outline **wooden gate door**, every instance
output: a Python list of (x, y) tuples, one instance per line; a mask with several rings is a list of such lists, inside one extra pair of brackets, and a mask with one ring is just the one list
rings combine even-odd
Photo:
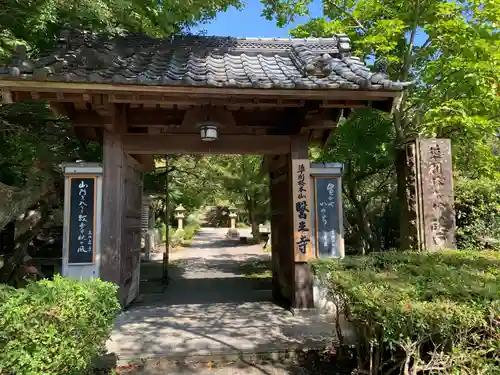
[(143, 174), (139, 171), (135, 169), (133, 165), (127, 163), (125, 178), (125, 207), (123, 229), (123, 244), (122, 251), (124, 252), (121, 258), (122, 277), (121, 284), (124, 290), (125, 301), (125, 305), (129, 304), (138, 296), (139, 290), (141, 251), (141, 220), (142, 208), (143, 186)]

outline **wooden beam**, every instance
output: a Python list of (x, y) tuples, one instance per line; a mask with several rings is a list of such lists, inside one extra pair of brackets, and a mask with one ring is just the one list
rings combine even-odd
[(49, 106), (51, 110), (55, 115), (67, 117), (71, 119), (72, 115), (74, 112), (74, 106), (71, 105), (71, 103), (57, 102), (51, 102), (50, 101)]
[(153, 155), (139, 154), (130, 154), (132, 155), (128, 155), (136, 161), (137, 169), (143, 172), (150, 172), (154, 170), (155, 162), (154, 164), (154, 159)]
[(127, 108), (125, 104), (111, 104), (111, 115), (112, 119), (111, 123), (105, 123), (105, 129), (112, 133), (125, 133), (127, 129)]
[[(74, 127), (88, 127), (86, 126), (95, 127), (105, 127), (105, 123), (106, 124), (111, 124), (112, 120), (110, 117), (104, 118), (96, 112), (91, 110), (77, 110), (72, 113), (68, 114)], [(110, 126), (108, 125), (106, 127), (109, 132), (110, 130)], [(53, 107), (55, 103), (51, 105)]]
[(144, 134), (124, 134), (122, 138), (125, 152), (132, 154), (224, 154), (274, 154), (285, 153), (290, 150), (290, 136), (252, 135), (227, 135), (221, 134), (217, 140), (210, 142), (202, 141), (199, 134), (154, 135)]
[(109, 84), (44, 81), (23, 80), (15, 79), (0, 79), (0, 87), (10, 89), (11, 91), (64, 92), (79, 92), (89, 94), (97, 93), (132, 93), (136, 94), (140, 93), (149, 94), (157, 93), (177, 95), (181, 96), (186, 95), (201, 97), (200, 96), (219, 98), (223, 95), (255, 97), (268, 97), (279, 96), (285, 98), (296, 98), (326, 100), (330, 99), (353, 100), (383, 100), (387, 98), (393, 98), (400, 95), (399, 91), (366, 90), (314, 89), (265, 89), (243, 88), (223, 88), (201, 87), (172, 85), (168, 86)]

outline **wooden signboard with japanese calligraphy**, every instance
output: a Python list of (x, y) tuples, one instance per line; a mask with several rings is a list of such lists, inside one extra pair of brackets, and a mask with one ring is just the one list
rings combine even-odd
[(69, 179), (69, 200), (68, 221), (69, 225), (67, 253), (67, 264), (92, 264), (95, 262), (96, 204), (96, 187), (97, 189), (96, 177), (82, 176), (71, 176)]
[(342, 236), (340, 223), (341, 207), (341, 193), (340, 178), (331, 176), (315, 176), (314, 181), (315, 220), (315, 235), (316, 251), (319, 257), (341, 257)]
[(311, 236), (311, 224), (310, 201), (310, 169), (309, 160), (305, 159), (296, 159), (292, 161), (292, 182), (293, 204), (294, 246), (294, 258), (296, 262), (302, 262), (307, 261), (314, 257), (314, 253), (312, 249)]

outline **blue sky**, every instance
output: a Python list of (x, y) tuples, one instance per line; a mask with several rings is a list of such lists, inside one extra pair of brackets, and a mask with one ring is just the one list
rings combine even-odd
[[(288, 31), (298, 25), (305, 23), (309, 17), (299, 17), (294, 24), (289, 25), (282, 29), (278, 28), (274, 21), (267, 21), (261, 14), (263, 7), (260, 0), (247, 0), (247, 4), (241, 11), (233, 8), (225, 12), (219, 14), (216, 19), (209, 23), (196, 28), (192, 31), (206, 30), (208, 35), (228, 36), (237, 37), (288, 37)], [(321, 1), (315, 0), (311, 7), (311, 17), (318, 17), (322, 15)]]
[[(298, 17), (293, 24), (288, 25), (284, 28), (277, 28), (275, 21), (268, 21), (261, 15), (263, 8), (260, 0), (247, 0), (247, 5), (241, 10), (231, 8), (226, 12), (222, 12), (210, 23), (195, 28), (191, 31), (196, 32), (203, 30), (209, 35), (240, 37), (289, 37), (288, 32), (296, 26), (306, 23), (309, 18), (322, 16), (322, 0), (314, 0), (310, 8), (310, 16)], [(423, 44), (426, 35), (422, 33), (418, 33), (416, 40), (417, 45)]]

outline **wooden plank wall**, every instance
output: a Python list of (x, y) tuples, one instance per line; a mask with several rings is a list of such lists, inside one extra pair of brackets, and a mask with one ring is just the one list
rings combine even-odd
[(138, 295), (139, 291), (141, 243), (141, 220), (142, 208), (143, 178), (142, 173), (134, 169), (134, 165), (128, 164), (125, 175), (125, 199), (123, 243), (122, 252), (123, 250), (122, 265), (122, 280), (121, 285), (123, 286), (126, 297), (125, 304), (127, 305), (133, 301)]
[(103, 167), (104, 171), (103, 186), (103, 198), (102, 247), (100, 273), (100, 277), (104, 280), (112, 282), (120, 286), (118, 297), (123, 307), (128, 304), (138, 295), (138, 289), (141, 243), (140, 239), (142, 192), (142, 173), (135, 169), (137, 164), (124, 152), (121, 138), (119, 134), (104, 132), (104, 140)]

